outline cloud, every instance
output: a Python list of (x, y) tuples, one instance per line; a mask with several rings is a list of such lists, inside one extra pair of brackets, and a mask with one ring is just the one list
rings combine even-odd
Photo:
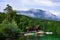
[(51, 13), (57, 15), (59, 17), (60, 16), (60, 12), (55, 10), (50, 10)]
[(54, 2), (51, 0), (34, 0), (34, 2), (38, 5), (50, 7), (53, 7), (60, 6), (59, 3), (60, 5), (60, 3)]
[(51, 1), (45, 0), (35, 0), (33, 1), (37, 4), (39, 4), (43, 6), (49, 6), (53, 3)]
[(52, 0), (50, 1), (56, 2), (60, 2), (60, 0)]
[(36, 7), (34, 6), (39, 7), (37, 6), (41, 7), (39, 6), (49, 7), (53, 7), (60, 6), (59, 3), (60, 5), (60, 3), (54, 2), (51, 0), (16, 0), (18, 1), (14, 0), (8, 0), (10, 1), (6, 0), (1, 3), (5, 2), (3, 3), (7, 4), (11, 4), (14, 8), (16, 5), (16, 8), (20, 7), (24, 8), (22, 7), (30, 7), (28, 6), (32, 7)]

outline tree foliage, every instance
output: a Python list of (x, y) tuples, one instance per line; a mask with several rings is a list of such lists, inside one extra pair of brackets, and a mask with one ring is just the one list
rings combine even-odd
[(16, 23), (13, 19), (12, 22), (13, 23), (7, 23), (9, 24), (2, 22), (4, 23), (0, 24), (0, 32), (2, 35), (0, 37), (2, 36), (6, 38), (7, 39), (8, 38), (12, 39), (10, 38), (16, 38), (20, 36), (20, 32), (21, 32)]

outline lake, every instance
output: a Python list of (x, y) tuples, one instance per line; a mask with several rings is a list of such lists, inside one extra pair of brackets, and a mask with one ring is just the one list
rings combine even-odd
[(42, 36), (28, 36), (21, 39), (23, 40), (60, 40), (60, 37), (55, 37), (52, 35), (46, 35)]

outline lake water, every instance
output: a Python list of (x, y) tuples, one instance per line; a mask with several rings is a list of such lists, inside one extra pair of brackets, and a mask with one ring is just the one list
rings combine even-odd
[(60, 37), (54, 37), (51, 35), (46, 35), (42, 36), (28, 36), (23, 39), (25, 40), (60, 40)]

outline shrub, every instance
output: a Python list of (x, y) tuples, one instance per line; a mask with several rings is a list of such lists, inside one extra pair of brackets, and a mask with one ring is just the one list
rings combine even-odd
[(16, 23), (13, 19), (12, 22), (13, 23), (8, 23), (8, 24), (4, 22), (1, 24), (0, 25), (0, 33), (4, 34), (1, 36), (8, 38), (12, 38), (10, 39), (14, 38), (18, 39), (20, 35), (20, 31), (21, 32)]

